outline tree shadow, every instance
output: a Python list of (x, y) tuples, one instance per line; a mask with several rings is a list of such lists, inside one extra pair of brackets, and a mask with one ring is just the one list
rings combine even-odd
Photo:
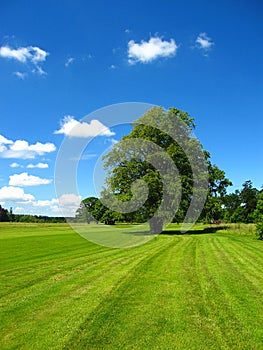
[(199, 229), (197, 230), (193, 229), (186, 232), (181, 232), (181, 230), (165, 230), (161, 232), (161, 234), (166, 235), (187, 235), (206, 234), (212, 234), (222, 230), (225, 230), (229, 227), (225, 225), (223, 226), (216, 226), (207, 227), (203, 229)]
[[(136, 232), (130, 231), (123, 231), (122, 234), (129, 234), (135, 236), (154, 236), (158, 234), (155, 234), (149, 231), (140, 231)], [(164, 233), (166, 232), (161, 232)]]
[[(181, 230), (164, 230), (159, 234), (164, 235), (188, 235), (207, 234), (212, 234), (222, 230), (225, 230), (229, 227), (226, 225), (218, 226), (211, 226), (201, 229), (195, 230), (197, 229), (193, 229), (186, 232), (181, 232)], [(122, 234), (127, 234), (135, 236), (154, 236), (159, 235), (153, 233), (149, 231), (144, 230), (142, 231), (135, 232), (131, 231), (123, 231)]]

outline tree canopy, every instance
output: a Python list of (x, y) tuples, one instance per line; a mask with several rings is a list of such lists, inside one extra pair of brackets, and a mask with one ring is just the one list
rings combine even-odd
[[(232, 183), (225, 177), (225, 173), (216, 166), (210, 163), (210, 154), (205, 151), (193, 134), (195, 126), (194, 119), (190, 117), (188, 113), (172, 107), (167, 112), (161, 107), (154, 107), (133, 123), (133, 128), (129, 135), (123, 137), (120, 143), (116, 144), (113, 148), (105, 157), (105, 166), (109, 173), (106, 184), (106, 191), (102, 194), (102, 198), (109, 196), (112, 203), (114, 195), (121, 202), (131, 202), (136, 191), (142, 195), (137, 197), (137, 202), (146, 197), (141, 180), (148, 185), (147, 199), (141, 207), (124, 214), (126, 221), (145, 221), (150, 220), (152, 231), (158, 231), (165, 222), (166, 215), (165, 211), (169, 211), (169, 206), (176, 208), (173, 220), (181, 223), (186, 216), (194, 196), (197, 197), (196, 211), (198, 204), (198, 199), (207, 194), (210, 199), (209, 206), (204, 209), (201, 215), (205, 216), (211, 213), (211, 207), (216, 208), (221, 205), (217, 201), (226, 193), (226, 187)], [(162, 205), (164, 196), (166, 200), (166, 205), (156, 217), (156, 213)], [(200, 193), (193, 194), (197, 187)], [(207, 176), (208, 182), (208, 188), (205, 184)], [(170, 164), (168, 158), (172, 160), (173, 165)]]

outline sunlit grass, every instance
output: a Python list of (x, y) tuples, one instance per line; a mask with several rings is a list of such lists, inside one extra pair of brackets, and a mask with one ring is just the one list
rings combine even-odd
[[(171, 225), (165, 233), (142, 245), (127, 249), (114, 249), (96, 245), (82, 238), (67, 225), (63, 224), (51, 225), (0, 224), (1, 264), (1, 349), (259, 349), (263, 348), (263, 276), (262, 272), (263, 252), (263, 243), (255, 238), (253, 226), (244, 225), (224, 227), (214, 225), (210, 228), (198, 224), (189, 234), (180, 234), (180, 225)], [(113, 232), (116, 228), (110, 227)]]

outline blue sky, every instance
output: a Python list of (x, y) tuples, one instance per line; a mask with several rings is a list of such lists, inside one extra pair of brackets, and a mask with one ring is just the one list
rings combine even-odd
[[(95, 1), (1, 1), (0, 8), (0, 113), (1, 118), (0, 139), (0, 203), (5, 207), (13, 206), (15, 213), (27, 213), (60, 215), (54, 185), (54, 170), (57, 153), (69, 127), (81, 120), (85, 115), (108, 105), (127, 102), (140, 102), (158, 105), (168, 108), (173, 106), (186, 111), (195, 119), (197, 126), (195, 133), (204, 147), (211, 153), (212, 161), (224, 170), (234, 185), (230, 191), (240, 187), (244, 181), (251, 179), (256, 187), (260, 188), (263, 183), (263, 148), (262, 144), (263, 126), (263, 49), (262, 45), (263, 29), (263, 3), (259, 1), (185, 1)], [(89, 147), (88, 154), (79, 167), (78, 176), (80, 197), (94, 194), (91, 172), (99, 153), (120, 138), (127, 128), (104, 128), (104, 136), (99, 136)], [(74, 210), (78, 199), (66, 192), (60, 202), (70, 215)], [(99, 126), (94, 124), (88, 126), (86, 138)]]

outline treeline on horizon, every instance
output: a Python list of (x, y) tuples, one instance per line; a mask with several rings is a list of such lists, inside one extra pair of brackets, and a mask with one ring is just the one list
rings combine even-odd
[(0, 222), (11, 222), (32, 223), (65, 223), (68, 219), (64, 217), (54, 217), (39, 215), (18, 214), (13, 214), (12, 209), (8, 210), (4, 208), (0, 205)]

